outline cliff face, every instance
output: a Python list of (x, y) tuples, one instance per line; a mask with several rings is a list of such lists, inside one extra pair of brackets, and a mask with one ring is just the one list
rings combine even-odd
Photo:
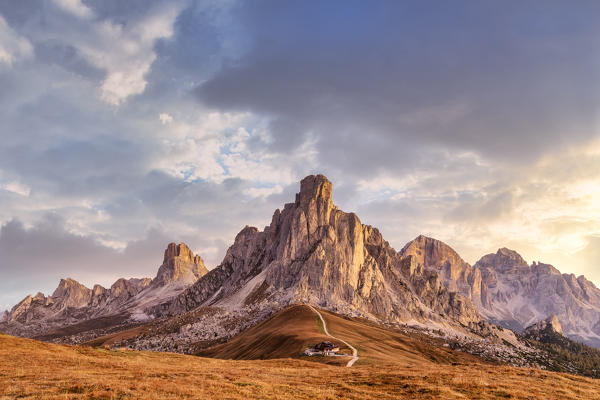
[(600, 343), (600, 290), (582, 276), (576, 277), (572, 274), (563, 274), (551, 265), (533, 262), (530, 266), (516, 252), (506, 249), (500, 249), (497, 253), (484, 256), (474, 266), (480, 269), (489, 293), (490, 301), (489, 306), (483, 311), (490, 319), (506, 323), (512, 323), (523, 329), (536, 322), (556, 314), (565, 335), (573, 339), (598, 347)]
[(178, 245), (174, 243), (170, 243), (165, 251), (164, 256), (163, 263), (159, 268), (156, 278), (152, 282), (152, 286), (164, 286), (170, 284), (175, 284), (179, 286), (188, 286), (196, 281), (208, 272), (200, 255), (194, 255), (184, 242)]
[(403, 247), (400, 255), (413, 257), (416, 265), (438, 273), (441, 280), (448, 289), (457, 291), (470, 300), (477, 306), (479, 312), (490, 321), (520, 331), (533, 324), (555, 315), (561, 325), (565, 335), (577, 340), (600, 347), (600, 290), (583, 276), (577, 277), (571, 274), (563, 274), (551, 265), (540, 263), (529, 264), (516, 252), (506, 248), (501, 248), (495, 253), (483, 256), (473, 267), (459, 257), (457, 253), (444, 243), (431, 238), (420, 236)]
[(438, 240), (421, 235), (406, 245), (399, 253), (405, 257), (413, 257), (417, 265), (421, 266), (427, 270), (434, 271), (439, 275), (440, 279), (449, 290), (458, 292), (474, 303), (479, 308), (483, 308), (487, 305), (488, 299), (487, 286), (482, 284), (482, 278), (480, 270), (471, 266), (467, 263), (449, 246)]
[(459, 294), (450, 292), (442, 283), (435, 272), (416, 267), (412, 257), (403, 257), (388, 244), (377, 229), (361, 223), (355, 214), (341, 211), (332, 202), (332, 184), (322, 174), (302, 179), (295, 202), (286, 204), (282, 210), (276, 210), (269, 225), (263, 231), (247, 226), (236, 236), (234, 244), (229, 248), (221, 264), (173, 300), (151, 310), (156, 315), (174, 315), (202, 305), (213, 305), (236, 308), (261, 301), (273, 306), (281, 306), (297, 302), (313, 303), (336, 311), (388, 321), (434, 321), (451, 323), (474, 324), (481, 321), (477, 311), (469, 301)]

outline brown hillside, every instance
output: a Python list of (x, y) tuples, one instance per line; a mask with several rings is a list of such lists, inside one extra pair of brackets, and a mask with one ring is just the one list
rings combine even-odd
[[(317, 315), (306, 305), (296, 305), (286, 309), (228, 341), (197, 353), (198, 356), (226, 359), (247, 359), (298, 358), (307, 346), (324, 340), (333, 340), (324, 335)], [(359, 364), (382, 363), (393, 363), (400, 362), (411, 365), (424, 365), (432, 362), (441, 363), (465, 363), (482, 362), (479, 358), (445, 348), (428, 337), (409, 337), (393, 330), (381, 327), (362, 319), (351, 319), (342, 317), (333, 313), (320, 310), (326, 321), (331, 334), (352, 344), (359, 350)], [(350, 353), (349, 349), (345, 348), (341, 342), (337, 342), (341, 347), (343, 352)], [(312, 360), (324, 361), (322, 358), (306, 358)], [(336, 359), (327, 357), (325, 361), (335, 361)], [(342, 360), (337, 359), (339, 364), (345, 364)]]
[(454, 351), (442, 346), (443, 342), (422, 334), (411, 334), (414, 336), (408, 336), (392, 329), (388, 329), (363, 319), (344, 317), (324, 310), (320, 310), (327, 324), (330, 334), (345, 340), (357, 348), (360, 356), (359, 364), (401, 363), (405, 365), (426, 365), (434, 363), (482, 363), (483, 361), (479, 358), (465, 353)]
[[(325, 340), (335, 341), (325, 335), (319, 325), (318, 316), (306, 306), (297, 305), (284, 309), (268, 319), (242, 333), (225, 343), (197, 353), (199, 356), (216, 358), (241, 360), (284, 358), (297, 358), (309, 346)], [(351, 353), (341, 342), (337, 342), (343, 352)]]
[(106, 316), (94, 318), (74, 324), (51, 330), (42, 335), (33, 337), (38, 340), (47, 341), (51, 341), (55, 339), (94, 330), (103, 330), (107, 331), (111, 329), (119, 329), (119, 325), (126, 323), (129, 317), (127, 314), (120, 314), (116, 315)]

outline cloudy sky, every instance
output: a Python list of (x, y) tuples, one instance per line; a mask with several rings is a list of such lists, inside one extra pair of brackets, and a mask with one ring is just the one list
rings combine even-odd
[(31, 292), (51, 293), (61, 277), (69, 276), (89, 285), (97, 282), (109, 286), (117, 277), (154, 276), (168, 241), (185, 241), (213, 267), (218, 264), (238, 231), (246, 224), (264, 227), (275, 209), (292, 200), (302, 176), (324, 172), (334, 184), (334, 202), (344, 210), (357, 212), (363, 222), (376, 226), (397, 250), (421, 232), (449, 243), (470, 263), (502, 246), (518, 250), (529, 262), (541, 260), (600, 284), (600, 37), (600, 2), (596, 1), (339, 1), (243, 1), (0, 0), (0, 309), (9, 307)]

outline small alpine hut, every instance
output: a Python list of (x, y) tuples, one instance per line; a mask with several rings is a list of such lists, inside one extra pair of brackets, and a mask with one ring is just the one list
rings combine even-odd
[(315, 346), (315, 350), (320, 351), (325, 355), (331, 355), (335, 353), (339, 352), (340, 348), (333, 343), (329, 341), (323, 341)]

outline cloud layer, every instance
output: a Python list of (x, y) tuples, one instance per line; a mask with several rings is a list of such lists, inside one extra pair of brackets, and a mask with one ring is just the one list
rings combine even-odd
[(421, 232), (448, 242), (471, 262), (501, 246), (513, 247), (528, 259), (554, 263), (565, 272), (584, 274), (599, 284), (600, 188), (600, 76), (600, 4), (594, 1), (497, 4), (490, 2), (357, 2), (269, 1), (110, 1), (47, 0), (41, 6), (35, 1), (0, 2), (0, 242), (3, 256), (0, 265), (0, 309), (14, 304), (28, 292), (49, 291), (67, 274), (88, 284), (108, 284), (120, 276), (153, 276), (168, 241), (185, 241), (212, 266), (218, 264), (237, 231), (247, 224), (266, 226), (274, 209), (292, 200), (299, 180), (309, 173), (323, 172), (334, 182), (334, 199), (341, 208), (358, 212), (364, 222), (378, 226), (396, 249)]

